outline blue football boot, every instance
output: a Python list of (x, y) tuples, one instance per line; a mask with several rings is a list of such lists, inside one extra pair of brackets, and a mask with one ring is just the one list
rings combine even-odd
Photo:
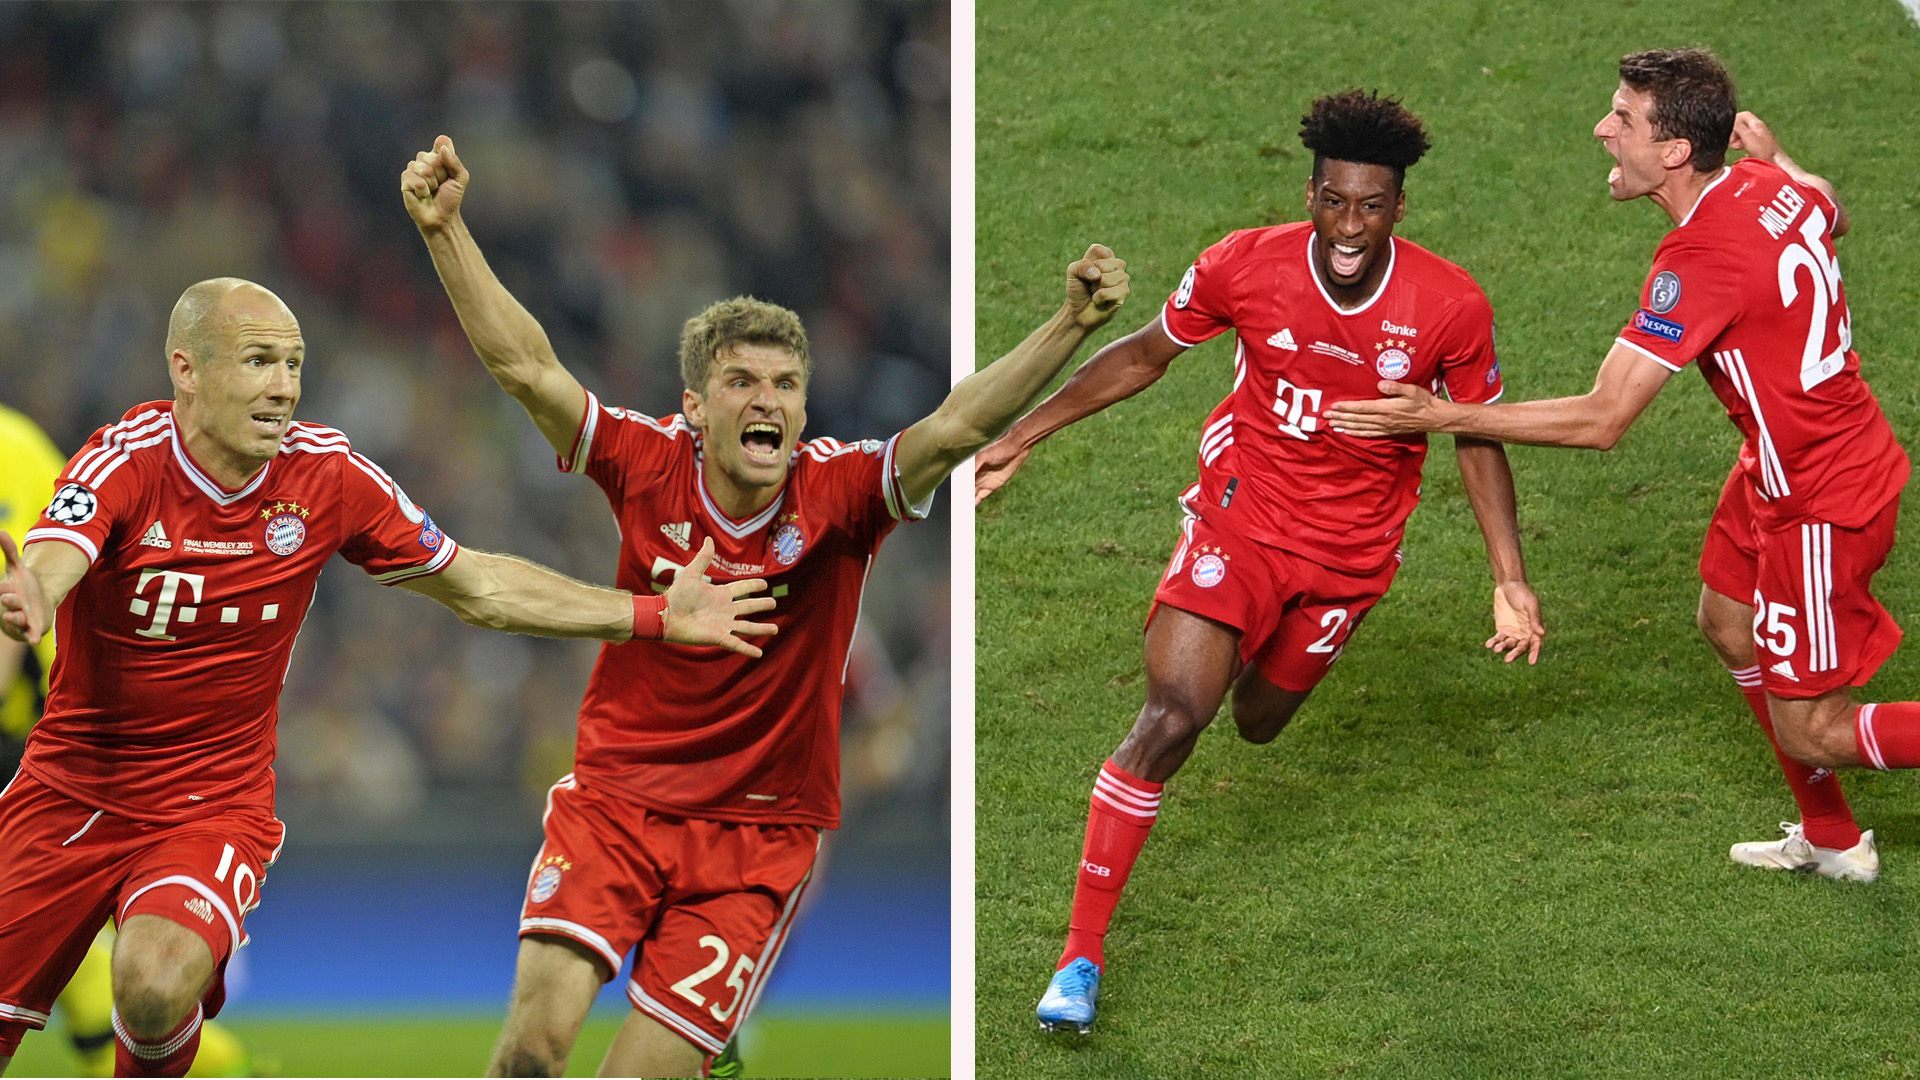
[(1055, 973), (1037, 1007), (1037, 1014), (1042, 1030), (1049, 1032), (1089, 1033), (1095, 1016), (1101, 968), (1084, 957), (1076, 957), (1066, 966)]

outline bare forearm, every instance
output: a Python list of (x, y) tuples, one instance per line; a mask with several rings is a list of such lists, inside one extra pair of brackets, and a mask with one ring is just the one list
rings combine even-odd
[(1831, 182), (1798, 166), (1782, 149), (1775, 153), (1772, 161), (1799, 183), (1816, 188), (1826, 195), (1836, 208), (1836, 219), (1830, 233), (1836, 239), (1846, 234), (1850, 228), (1850, 221), (1845, 209), (1839, 200), (1837, 190)]
[(1166, 373), (1167, 363), (1154, 358), (1137, 332), (1110, 343), (1079, 367), (1061, 388), (1013, 425), (1008, 435), (1024, 446), (1033, 446), (1059, 430), (1131, 396), (1151, 385)]
[(1064, 307), (1005, 355), (957, 384), (941, 407), (952, 429), (967, 445), (961, 459), (1001, 434), (1057, 375), (1082, 344), (1087, 333)]
[(1626, 429), (1598, 406), (1590, 395), (1507, 404), (1475, 405), (1435, 400), (1436, 422), (1432, 430), (1469, 438), (1503, 443), (1608, 450), (1615, 444)]
[(624, 641), (631, 637), (634, 615), (631, 593), (593, 586), (517, 557), (465, 548), (460, 554), (471, 559), (471, 570), (463, 566), (460, 578), (437, 590), (430, 585), (436, 578), (420, 579), (421, 591), (447, 605), (467, 624), (500, 631), (552, 637)]
[(543, 328), (497, 279), (460, 216), (456, 215), (443, 226), (421, 231), (435, 266), (463, 328), (480, 359), (502, 388), (519, 399), (535, 389), (545, 368), (559, 364)]
[(1519, 535), (1515, 489), (1510, 465), (1501, 443), (1468, 437), (1455, 437), (1456, 457), (1467, 496), (1483, 536), (1495, 584), (1527, 581)]

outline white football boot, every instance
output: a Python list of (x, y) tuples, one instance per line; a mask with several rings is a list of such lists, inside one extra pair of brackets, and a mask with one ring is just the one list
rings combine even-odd
[(1729, 855), (1733, 862), (1761, 868), (1814, 872), (1834, 880), (1872, 882), (1879, 876), (1880, 864), (1872, 830), (1865, 831), (1856, 845), (1844, 850), (1815, 846), (1806, 839), (1802, 824), (1795, 822), (1782, 822), (1780, 826), (1785, 835), (1782, 839), (1768, 842), (1747, 842), (1732, 845)]

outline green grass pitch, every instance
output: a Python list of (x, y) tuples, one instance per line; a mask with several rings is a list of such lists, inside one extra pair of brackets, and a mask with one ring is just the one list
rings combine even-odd
[[(1538, 668), (1504, 667), (1479, 647), (1490, 631), (1488, 569), (1445, 439), (1437, 442), (1397, 583), (1286, 734), (1257, 748), (1216, 723), (1177, 778), (1115, 920), (1097, 1033), (1082, 1040), (1043, 1037), (1031, 1014), (1061, 944), (1092, 778), (1141, 705), (1140, 620), (1176, 535), (1175, 495), (1191, 482), (1200, 421), (1231, 385), (1231, 345), (1226, 335), (1181, 359), (1160, 385), (1054, 437), (978, 516), (978, 1064), (981, 1077), (1888, 1078), (1920, 1076), (1920, 792), (1912, 775), (1847, 775), (1859, 819), (1878, 830), (1887, 872), (1867, 888), (1731, 866), (1728, 843), (1769, 837), (1795, 810), (1755, 723), (1693, 626), (1698, 542), (1738, 438), (1697, 374), (1679, 375), (1613, 453), (1514, 449), (1526, 552), (1552, 636)], [(1836, 182), (1855, 226), (1839, 246), (1865, 371), (1905, 442), (1920, 431), (1920, 154), (1915, 142), (1920, 33), (1895, 1), (1273, 2), (1029, 4), (981, 0), (978, 15), (978, 350), (983, 363), (1010, 347), (1057, 304), (1061, 267), (1097, 240), (1129, 260), (1136, 297), (1097, 344), (1150, 320), (1195, 254), (1232, 229), (1304, 218), (1297, 119), (1313, 96), (1357, 84), (1397, 93), (1426, 120), (1435, 150), (1411, 172), (1402, 234), (1471, 270), (1493, 299), (1509, 401), (1582, 392), (1628, 315), (1668, 220), (1650, 203), (1611, 204), (1603, 184), (1611, 162), (1589, 132), (1608, 106), (1620, 54), (1645, 47), (1710, 44), (1798, 162)], [(1898, 618), (1920, 627), (1920, 550), (1909, 503), (1906, 533), (1876, 589)], [(1865, 701), (1920, 698), (1920, 650), (1909, 643), (1866, 690)]]
[[(394, 1017), (235, 1019), (230, 1024), (252, 1053), (274, 1066), (276, 1076), (480, 1076), (499, 1030), (499, 1017), (425, 1016)], [(747, 1027), (745, 1049), (749, 1077), (943, 1077), (949, 1075), (949, 1025), (945, 1015), (788, 1015), (757, 1018)], [(7, 1077), (72, 1075), (61, 1032), (29, 1034)], [(624, 1016), (595, 1014), (588, 1022), (576, 1046), (566, 1076), (593, 1076)]]

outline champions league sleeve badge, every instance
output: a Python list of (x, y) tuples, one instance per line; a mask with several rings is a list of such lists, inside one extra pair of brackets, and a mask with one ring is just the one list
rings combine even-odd
[(1671, 312), (1678, 303), (1682, 292), (1681, 280), (1673, 271), (1663, 271), (1654, 278), (1649, 297), (1649, 307), (1654, 314), (1664, 315)]
[(309, 509), (290, 502), (277, 502), (260, 512), (266, 520), (265, 545), (274, 554), (284, 556), (292, 554), (302, 546), (306, 537), (305, 518), (311, 513)]
[(1176, 309), (1184, 310), (1190, 302), (1196, 278), (1197, 265), (1188, 268), (1179, 285), (1174, 297), (1174, 305)]
[(97, 511), (98, 503), (97, 496), (87, 487), (78, 483), (69, 483), (58, 489), (46, 510), (46, 517), (63, 525), (74, 526), (90, 521)]

